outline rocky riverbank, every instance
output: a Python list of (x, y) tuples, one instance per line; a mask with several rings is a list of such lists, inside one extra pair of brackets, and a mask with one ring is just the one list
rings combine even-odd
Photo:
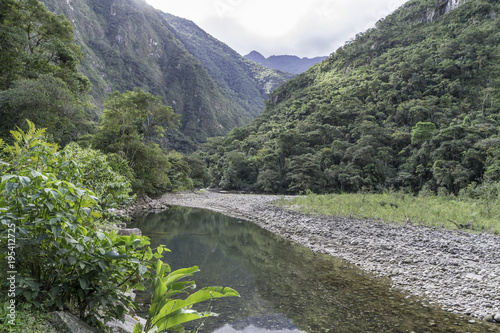
[(387, 276), (391, 278), (393, 286), (423, 298), (451, 312), (469, 315), (478, 318), (500, 323), (500, 237), (488, 234), (476, 234), (460, 231), (419, 227), (410, 224), (396, 225), (378, 221), (358, 220), (340, 217), (310, 216), (275, 207), (271, 204), (284, 196), (277, 196), (219, 193), (212, 192), (186, 192), (165, 195), (157, 202), (161, 205), (177, 205), (208, 209), (251, 221), (268, 230), (280, 235), (285, 238), (308, 247), (317, 252), (324, 253), (347, 260), (365, 270), (381, 276)]

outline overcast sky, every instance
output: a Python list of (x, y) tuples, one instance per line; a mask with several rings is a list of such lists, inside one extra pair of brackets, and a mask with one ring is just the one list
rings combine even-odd
[(198, 26), (217, 39), (225, 43), (242, 55), (246, 55), (253, 50), (257, 50), (265, 56), (290, 54), (304, 57), (327, 56), (333, 52), (358, 33), (373, 27), (378, 20), (388, 15), (409, 0), (145, 0), (152, 6), (165, 12), (194, 21)]

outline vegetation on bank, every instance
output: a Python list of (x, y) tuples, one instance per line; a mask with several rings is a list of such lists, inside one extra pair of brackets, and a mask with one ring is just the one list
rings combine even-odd
[[(82, 56), (73, 38), (73, 28), (69, 21), (48, 11), (38, 0), (5, 0), (0, 3), (0, 62), (9, 65), (0, 67), (0, 198), (0, 277), (2, 293), (0, 297), (0, 320), (6, 328), (48, 332), (43, 323), (33, 323), (20, 316), (32, 314), (43, 322), (43, 313), (55, 310), (70, 311), (92, 325), (103, 329), (103, 321), (122, 318), (128, 310), (137, 306), (126, 292), (132, 289), (144, 289), (147, 281), (156, 281), (155, 288), (170, 290), (157, 296), (156, 321), (168, 316), (169, 323), (149, 322), (146, 328), (150, 333), (166, 329), (183, 332), (182, 323), (213, 314), (190, 310), (194, 304), (212, 298), (238, 295), (230, 288), (214, 288), (190, 294), (194, 282), (179, 283), (178, 279), (192, 275), (197, 269), (189, 268), (189, 272), (171, 271), (167, 264), (156, 270), (156, 260), (162, 257), (163, 245), (153, 251), (147, 237), (117, 235), (113, 227), (119, 219), (108, 212), (109, 208), (122, 207), (131, 202), (136, 194), (157, 194), (180, 189), (190, 189), (207, 177), (196, 155), (188, 157), (174, 151), (168, 151), (162, 146), (164, 134), (177, 126), (178, 118), (170, 107), (163, 105), (160, 98), (138, 89), (124, 93), (112, 92), (106, 99), (104, 112), (99, 124), (95, 116), (96, 107), (91, 104), (89, 80), (76, 69)], [(177, 294), (187, 295), (186, 299), (170, 299)], [(36, 129), (36, 124), (47, 128)], [(176, 309), (165, 310), (169, 305)]]
[(309, 191), (316, 193), (353, 193), (365, 190), (380, 192), (392, 188), (412, 193), (443, 192), (457, 195), (473, 183), (500, 182), (500, 68), (499, 3), (485, 0), (469, 0), (447, 13), (447, 1), (414, 0), (408, 2), (393, 14), (378, 22), (375, 28), (361, 34), (336, 51), (329, 59), (282, 85), (273, 92), (262, 115), (248, 125), (234, 130), (224, 138), (212, 138), (202, 149), (213, 179), (212, 186), (232, 190), (297, 194)]
[(416, 196), (401, 192), (393, 192), (387, 191), (383, 193), (329, 194), (324, 195), (310, 194), (303, 196), (298, 196), (292, 199), (280, 200), (276, 205), (307, 214), (329, 216), (336, 216), (360, 219), (377, 220), (399, 224), (408, 223), (433, 227), (442, 227), (450, 229), (459, 229), (490, 232), (500, 234), (500, 222), (498, 218), (500, 214), (500, 183), (471, 187), (459, 196), (445, 194), (439, 195), (429, 193)]
[[(192, 305), (213, 298), (239, 295), (230, 288), (206, 288), (190, 294), (194, 282), (178, 282), (181, 278), (190, 276), (197, 271), (196, 267), (171, 272), (170, 267), (156, 260), (162, 258), (163, 244), (153, 251), (146, 236), (119, 236), (115, 230), (105, 231), (105, 227), (119, 220), (108, 212), (106, 208), (123, 206), (130, 201), (130, 183), (109, 164), (105, 155), (89, 148), (83, 149), (73, 144), (63, 150), (45, 140), (45, 129), (37, 130), (32, 122), (28, 122), (28, 131), (12, 131), (13, 145), (6, 145), (0, 138), (0, 245), (4, 250), (0, 256), (0, 274), (2, 290), (7, 291), (0, 295), (2, 307), (0, 320), (8, 327), (16, 328), (22, 312), (16, 313), (16, 307), (21, 311), (28, 303), (36, 312), (59, 310), (74, 312), (83, 320), (97, 327), (104, 327), (103, 323), (115, 319), (122, 319), (125, 313), (138, 306), (127, 293), (130, 289), (145, 290), (146, 282), (153, 281), (153, 311), (145, 332), (152, 332), (156, 329), (180, 331), (184, 322), (211, 315), (190, 310)], [(188, 294), (186, 299), (172, 299), (173, 295)], [(171, 320), (163, 324), (165, 317)], [(95, 168), (97, 173), (88, 172)]]
[[(109, 163), (128, 179), (135, 193), (157, 195), (167, 191), (191, 189), (196, 185), (204, 185), (208, 178), (196, 154), (189, 157), (172, 150), (167, 150), (169, 137), (182, 124), (172, 108), (163, 104), (162, 99), (138, 88), (121, 93), (114, 90), (105, 97), (103, 114), (98, 120), (98, 106), (92, 104), (91, 87), (89, 80), (77, 70), (83, 55), (79, 45), (75, 44), (72, 25), (64, 16), (51, 13), (39, 0), (5, 0), (0, 3), (0, 60), (3, 65), (0, 72), (0, 138), (11, 143), (10, 131), (19, 128), (27, 130), (27, 119), (40, 128), (46, 128), (48, 140), (63, 147), (77, 141), (81, 147), (94, 147), (106, 154)], [(79, 149), (72, 156), (78, 159)]]

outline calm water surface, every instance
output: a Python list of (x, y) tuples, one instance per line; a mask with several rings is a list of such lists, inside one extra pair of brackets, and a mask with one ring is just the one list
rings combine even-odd
[(251, 223), (206, 210), (177, 207), (173, 207), (164, 212), (136, 218), (133, 227), (139, 227), (145, 235), (150, 237), (153, 247), (164, 244), (173, 252), (165, 254), (163, 261), (168, 263), (175, 269), (198, 265), (201, 271), (194, 276), (197, 286), (229, 286), (240, 292), (241, 298), (219, 299), (203, 306), (201, 310), (208, 308), (220, 314), (188, 328), (193, 329), (200, 328), (200, 332), (234, 333), (239, 332), (254, 333), (375, 332), (500, 332), (496, 325), (485, 323), (470, 323), (471, 318), (458, 316), (424, 304), (417, 299), (391, 289), (389, 280), (374, 277), (343, 261), (329, 256), (317, 254), (304, 247), (293, 244)]

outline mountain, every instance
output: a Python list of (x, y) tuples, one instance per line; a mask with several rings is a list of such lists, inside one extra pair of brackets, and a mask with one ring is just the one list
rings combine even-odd
[(187, 50), (201, 62), (211, 76), (242, 105), (247, 109), (249, 113), (256, 116), (261, 113), (264, 107), (264, 103), (271, 91), (287, 80), (296, 76), (293, 74), (271, 69), (246, 59), (225, 44), (212, 37), (190, 20), (185, 19), (166, 13), (161, 13), (161, 16), (174, 28), (176, 36), (183, 44)]
[(224, 140), (211, 140), (204, 149), (214, 181), (212, 185), (228, 189), (286, 193), (378, 191), (400, 189), (414, 193), (457, 193), (484, 189), (500, 180), (500, 7), (499, 1), (473, 0), (411, 0), (387, 17), (379, 21), (374, 28), (358, 35), (326, 59), (273, 91), (262, 115), (245, 127), (234, 129)]
[(280, 70), (286, 72), (292, 73), (299, 74), (305, 71), (312, 66), (328, 58), (327, 56), (322, 57), (308, 58), (300, 58), (296, 56), (288, 55), (271, 56), (266, 59), (263, 55), (256, 51), (253, 51), (243, 57), (247, 59), (265, 66), (274, 69)]
[[(233, 128), (247, 123), (263, 110), (266, 93), (291, 76), (264, 68), (253, 66), (241, 57), (227, 57), (225, 53), (219, 53), (214, 49), (208, 59), (213, 63), (220, 63), (228, 69), (224, 73), (218, 72), (206, 59), (202, 61), (194, 55), (196, 48), (192, 46), (205, 43), (231, 53), (229, 48), (203, 32), (192, 23), (171, 16), (155, 9), (142, 0), (82, 0), (78, 1), (44, 0), (49, 10), (59, 14), (64, 14), (75, 26), (75, 36), (84, 54), (80, 67), (81, 72), (89, 78), (93, 86), (92, 95), (96, 104), (100, 106), (106, 94), (112, 90), (125, 91), (139, 87), (148, 92), (162, 97), (165, 104), (172, 106), (175, 112), (182, 116), (180, 130), (174, 133), (169, 133), (168, 147), (183, 151), (192, 151), (209, 137), (227, 134)], [(192, 36), (186, 31), (193, 31)]]

